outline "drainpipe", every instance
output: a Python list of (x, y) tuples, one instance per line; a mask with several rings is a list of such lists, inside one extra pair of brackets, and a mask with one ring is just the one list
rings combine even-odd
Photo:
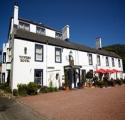
[(47, 50), (48, 46), (47, 48), (48, 44), (48, 41), (46, 41), (46, 86), (47, 84), (47, 56), (48, 48)]
[(79, 66), (79, 57), (78, 53), (79, 49), (78, 48), (77, 52), (78, 64)]

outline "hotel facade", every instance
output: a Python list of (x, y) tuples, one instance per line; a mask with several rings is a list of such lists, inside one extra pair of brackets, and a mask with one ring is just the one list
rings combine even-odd
[[(29, 20), (23, 19), (18, 16), (19, 6), (15, 4), (14, 9), (14, 14), (10, 21), (8, 36), (8, 42), (3, 45), (2, 60), (3, 58), (2, 67), (2, 78), (1, 83), (9, 82), (11, 89), (16, 89), (18, 84), (27, 84), (30, 82), (34, 82), (39, 84), (43, 86), (49, 86), (50, 82), (52, 82), (53, 86), (58, 87), (62, 86), (63, 82), (64, 84), (66, 76), (72, 88), (77, 87), (78, 83), (85, 75), (88, 71), (92, 71), (94, 75), (98, 76), (100, 70), (104, 70), (110, 74), (110, 78), (116, 79), (117, 78), (123, 78), (123, 67), (122, 60), (117, 54), (101, 49), (101, 38), (97, 38), (96, 43), (97, 43), (96, 48), (92, 48), (79, 44), (71, 42), (70, 38), (69, 27), (67, 24), (62, 30), (58, 31), (52, 28), (45, 25), (33, 22)], [(109, 72), (114, 71), (115, 72)]]

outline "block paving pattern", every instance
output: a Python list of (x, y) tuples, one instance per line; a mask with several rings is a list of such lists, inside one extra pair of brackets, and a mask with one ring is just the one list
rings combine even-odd
[(22, 103), (30, 107), (34, 110), (38, 112), (38, 113), (47, 117), (50, 119), (57, 120), (125, 120), (125, 86), (116, 86), (118, 87), (106, 88), (88, 88), (75, 90), (69, 91), (64, 91), (52, 93), (42, 94), (35, 96), (24, 97), (19, 99)]

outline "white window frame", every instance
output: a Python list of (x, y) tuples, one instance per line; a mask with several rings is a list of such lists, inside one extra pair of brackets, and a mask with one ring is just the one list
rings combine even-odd
[(62, 38), (62, 33), (58, 32), (55, 32), (55, 38), (63, 39)]
[(43, 27), (38, 27), (37, 25), (36, 30), (37, 35), (38, 34), (45, 35), (45, 28)]
[(97, 55), (97, 65), (100, 66), (101, 66), (101, 60), (100, 55)]
[(93, 57), (91, 53), (88, 53), (88, 59), (89, 65), (93, 65)]
[(106, 56), (106, 66), (109, 66), (109, 57)]
[[(37, 44), (35, 44), (35, 61), (42, 62), (43, 62), (43, 45)], [(41, 54), (41, 59), (38, 59), (37, 56), (40, 56)], [(39, 49), (40, 47), (39, 51), (37, 50), (39, 46)], [(40, 54), (40, 50), (41, 48), (41, 52)]]
[(122, 60), (118, 59), (118, 65), (119, 69), (121, 66), (121, 61)]
[[(57, 63), (61, 63), (62, 61), (62, 54), (61, 50), (62, 52), (61, 48), (57, 48), (56, 46), (55, 51), (55, 62)], [(59, 61), (58, 59), (59, 56)], [(57, 55), (57, 53), (58, 53), (58, 54)]]
[(112, 60), (112, 67), (115, 67), (115, 62), (113, 57)]
[(24, 21), (19, 21), (19, 28), (27, 31), (30, 31), (30, 24), (28, 23), (22, 22)]

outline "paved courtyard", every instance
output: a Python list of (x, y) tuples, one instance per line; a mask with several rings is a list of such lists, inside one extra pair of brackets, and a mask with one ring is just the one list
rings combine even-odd
[(47, 120), (46, 118), (40, 115), (34, 111), (30, 108), (24, 105), (19, 103), (12, 99), (9, 99), (5, 97), (0, 97), (0, 120)]
[(123, 86), (118, 86), (120, 87), (106, 88), (89, 88), (76, 90), (68, 91), (57, 92), (53, 93), (41, 94), (37, 96), (32, 96), (21, 98), (18, 100), (20, 101), (27, 105), (37, 112), (51, 119), (58, 120), (125, 120), (125, 87)]

